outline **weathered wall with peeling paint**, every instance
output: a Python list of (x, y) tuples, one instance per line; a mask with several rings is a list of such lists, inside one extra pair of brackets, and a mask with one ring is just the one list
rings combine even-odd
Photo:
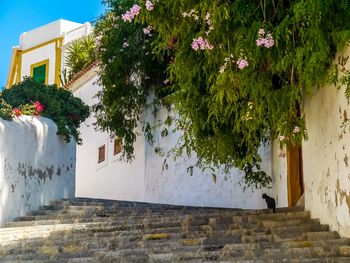
[(28, 211), (35, 210), (41, 205), (47, 204), (52, 200), (63, 198), (70, 198), (74, 197), (75, 180), (75, 142), (66, 144), (61, 136), (56, 136), (57, 128), (53, 121), (45, 118), (39, 118), (23, 116), (12, 121), (5, 121), (0, 119), (0, 226), (6, 221), (11, 220), (15, 217), (23, 215)]
[[(304, 110), (306, 118), (306, 126), (308, 130), (309, 138), (303, 145), (304, 185), (305, 183), (305, 204), (306, 210), (310, 210), (313, 218), (319, 218), (322, 223), (329, 224), (333, 230), (339, 231), (342, 236), (350, 237), (350, 162), (349, 158), (350, 154), (350, 126), (342, 127), (343, 122), (350, 117), (350, 108), (344, 96), (344, 88), (338, 90), (332, 86), (321, 88), (307, 99), (304, 106)], [(350, 48), (344, 52), (337, 55), (345, 57), (350, 55)], [(349, 60), (346, 67), (350, 68)]]

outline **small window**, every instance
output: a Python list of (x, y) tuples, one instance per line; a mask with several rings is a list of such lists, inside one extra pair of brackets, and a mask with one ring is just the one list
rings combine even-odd
[(119, 138), (118, 138), (114, 140), (114, 155), (116, 155), (120, 153), (122, 149), (122, 140)]
[(45, 60), (31, 65), (31, 76), (36, 82), (41, 83), (47, 84), (48, 80), (48, 72), (49, 60)]
[(103, 146), (99, 147), (98, 150), (98, 163), (100, 163), (104, 161), (105, 161), (105, 148), (106, 148), (104, 144)]

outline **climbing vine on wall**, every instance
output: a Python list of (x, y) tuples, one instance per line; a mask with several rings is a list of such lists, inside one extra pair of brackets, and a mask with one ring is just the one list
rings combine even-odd
[[(124, 1), (108, 0), (107, 4), (110, 8), (97, 27), (97, 32), (100, 37), (101, 81), (104, 86), (98, 117), (100, 125), (130, 142), (125, 149), (127, 154), (132, 154), (132, 143), (135, 139), (135, 129), (151, 82), (161, 87), (161, 80), (165, 79), (167, 90), (178, 114), (177, 127), (183, 131), (182, 143), (178, 149), (188, 152), (195, 151), (201, 163), (211, 166), (237, 167), (246, 172), (245, 182), (256, 187), (266, 186), (271, 180), (260, 168), (261, 159), (258, 151), (264, 142), (276, 139), (284, 146), (298, 145), (308, 137), (302, 112), (303, 96), (327, 83), (342, 84), (349, 86), (349, 73), (338, 79), (340, 65), (333, 63), (336, 52), (347, 46), (350, 36), (350, 4), (348, 0), (289, 1), (285, 0), (258, 0), (248, 1), (202, 0)], [(132, 84), (133, 72), (137, 73), (140, 85)], [(156, 65), (162, 65), (161, 71), (147, 72)], [(162, 77), (164, 63), (166, 63), (166, 77)], [(153, 37), (148, 38), (145, 29), (149, 29)]]

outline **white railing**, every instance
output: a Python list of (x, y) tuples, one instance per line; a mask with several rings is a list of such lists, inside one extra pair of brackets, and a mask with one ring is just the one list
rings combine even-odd
[(84, 23), (83, 26), (77, 28), (73, 30), (66, 32), (64, 36), (64, 45), (69, 43), (80, 38), (88, 35), (92, 32), (92, 28), (91, 24), (87, 22), (88, 23)]

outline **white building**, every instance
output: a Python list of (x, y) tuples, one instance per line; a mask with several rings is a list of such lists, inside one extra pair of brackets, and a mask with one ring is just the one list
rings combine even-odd
[[(211, 176), (198, 170), (190, 177), (186, 170), (188, 166), (195, 163), (195, 159), (182, 158), (175, 161), (170, 158), (162, 157), (155, 153), (154, 147), (159, 147), (165, 152), (176, 142), (177, 134), (171, 134), (163, 139), (158, 130), (153, 134), (156, 142), (153, 147), (147, 143), (143, 135), (139, 136), (135, 145), (135, 160), (131, 163), (118, 162), (121, 143), (111, 138), (107, 133), (95, 131), (93, 124), (95, 120), (92, 115), (81, 127), (82, 146), (77, 146), (76, 181), (76, 196), (187, 205), (250, 208), (262, 208), (267, 207), (261, 197), (261, 193), (266, 191), (275, 198), (279, 207), (295, 205), (304, 192), (306, 210), (310, 210), (313, 217), (320, 218), (322, 223), (328, 223), (333, 230), (339, 231), (342, 235), (350, 237), (350, 169), (348, 161), (350, 135), (340, 128), (343, 121), (347, 119), (347, 103), (343, 94), (343, 89), (338, 91), (328, 87), (318, 91), (314, 97), (307, 98), (303, 108), (310, 139), (300, 148), (281, 150), (278, 144), (273, 143), (272, 147), (262, 149), (264, 170), (272, 176), (272, 188), (252, 192), (248, 190), (244, 192), (240, 184), (243, 174), (234, 168), (229, 176), (218, 174), (216, 184), (212, 181)], [(81, 24), (63, 20), (59, 20), (23, 34), (20, 38), (20, 45), (13, 49), (7, 87), (22, 80), (25, 75), (44, 80), (47, 84), (59, 83), (59, 75), (64, 67), (65, 49), (72, 41), (90, 33), (92, 29), (89, 23)], [(98, 76), (96, 65), (92, 65), (75, 76), (67, 86), (74, 94), (90, 106), (94, 103), (94, 96), (101, 88), (97, 82)], [(160, 110), (155, 117), (145, 111), (144, 119), (151, 123), (156, 123), (167, 115), (165, 110)], [(349, 56), (349, 49), (337, 56)]]

